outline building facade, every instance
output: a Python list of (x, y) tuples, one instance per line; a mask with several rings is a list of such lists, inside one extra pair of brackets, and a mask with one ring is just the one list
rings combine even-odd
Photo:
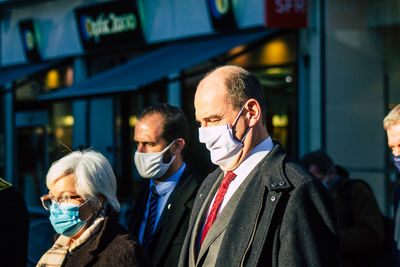
[[(197, 128), (194, 118), (193, 97), (197, 83), (210, 69), (223, 64), (235, 64), (246, 68), (256, 75), (264, 87), (268, 105), (267, 125), (271, 136), (281, 142), (293, 160), (310, 150), (324, 149), (336, 162), (349, 170), (352, 177), (364, 179), (371, 184), (383, 212), (390, 215), (392, 188), (397, 182), (382, 127), (382, 118), (395, 103), (400, 103), (400, 92), (396, 75), (399, 64), (396, 48), (397, 2), (390, 1), (311, 0), (307, 1), (233, 0), (140, 0), (134, 1), (60, 0), (56, 1), (1, 1), (0, 77), (2, 112), (0, 118), (0, 175), (13, 182), (22, 191), (29, 206), (39, 206), (39, 195), (46, 193), (45, 176), (50, 164), (73, 149), (92, 147), (105, 155), (114, 167), (119, 186), (118, 192), (121, 199), (135, 195), (139, 177), (133, 163), (134, 144), (132, 138), (137, 116), (145, 106), (159, 102), (166, 102), (181, 107), (188, 116), (191, 125), (192, 141), (185, 159), (196, 169), (205, 174), (213, 168), (206, 150), (197, 140)], [(277, 13), (288, 17), (275, 19), (272, 9)], [(294, 25), (287, 25), (294, 18)], [(306, 23), (301, 18), (305, 13)]]

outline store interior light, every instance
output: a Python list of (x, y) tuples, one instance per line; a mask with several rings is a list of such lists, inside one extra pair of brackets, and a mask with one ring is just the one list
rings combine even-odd
[(54, 89), (59, 87), (59, 74), (58, 70), (54, 69), (52, 70), (51, 70), (47, 73), (46, 78), (45, 85), (46, 83), (46, 88), (50, 89)]
[(72, 67), (68, 67), (66, 70), (65, 77), (65, 86), (68, 87), (72, 86), (73, 85), (74, 77), (74, 71)]
[(286, 115), (273, 115), (272, 120), (273, 127), (287, 127), (288, 125), (288, 116)]
[(283, 71), (283, 69), (278, 67), (270, 67), (272, 68), (268, 68), (266, 71), (267, 74), (281, 74)]
[(136, 126), (137, 120), (137, 116), (133, 115), (129, 117), (129, 126), (133, 128)]
[(274, 40), (270, 42), (265, 45), (262, 52), (262, 56), (267, 64), (284, 64), (289, 62), (290, 60), (289, 48), (287, 44), (283, 41), (278, 39), (279, 40)]
[(62, 125), (65, 127), (69, 127), (74, 125), (74, 117), (71, 115), (66, 115), (68, 116), (64, 116), (62, 119)]

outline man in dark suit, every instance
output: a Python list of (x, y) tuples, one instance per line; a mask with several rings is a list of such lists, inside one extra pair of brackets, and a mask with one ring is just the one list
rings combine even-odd
[[(346, 170), (339, 166), (335, 165), (333, 161), (327, 154), (320, 150), (307, 153), (300, 158), (300, 163), (325, 185), (334, 203), (337, 214), (338, 230), (340, 240), (343, 254), (342, 263), (342, 267), (355, 267), (386, 266), (380, 257), (381, 251), (383, 252), (384, 231), (383, 218), (371, 187), (365, 181), (358, 179), (350, 179)], [(343, 176), (338, 173), (345, 172)]]
[(211, 155), (211, 160), (220, 167), (208, 176), (199, 189), (193, 208), (185, 241), (178, 266), (252, 266), (294, 267), (313, 266), (340, 266), (340, 252), (335, 221), (335, 210), (327, 192), (320, 183), (303, 169), (289, 160), (280, 144), (272, 141), (268, 134), (266, 126), (265, 100), (263, 90), (257, 79), (247, 71), (237, 66), (224, 66), (212, 71), (199, 83), (195, 96), (195, 109), (196, 119), (200, 123), (199, 134), (200, 142), (205, 143)]
[(201, 182), (198, 176), (193, 173), (183, 160), (183, 156), (188, 140), (188, 125), (186, 117), (179, 108), (166, 104), (158, 104), (147, 108), (140, 114), (135, 128), (134, 139), (137, 145), (137, 150), (135, 154), (135, 165), (140, 175), (149, 182), (142, 191), (142, 195), (132, 211), (132, 217), (129, 224), (129, 228), (138, 238), (151, 257), (155, 266), (176, 266), (187, 229), (191, 210), (197, 190)]

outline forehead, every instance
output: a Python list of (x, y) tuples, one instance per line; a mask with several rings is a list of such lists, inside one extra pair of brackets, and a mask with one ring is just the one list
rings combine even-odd
[(400, 143), (400, 123), (393, 125), (387, 129), (387, 131), (388, 141), (389, 145), (399, 145)]
[(69, 174), (56, 179), (50, 187), (50, 192), (51, 194), (56, 196), (64, 192), (76, 192), (75, 185), (75, 174)]
[(135, 127), (135, 131), (134, 136), (135, 136), (135, 140), (142, 139), (148, 139), (154, 141), (162, 138), (163, 129), (164, 123), (165, 120), (163, 116), (157, 113), (152, 113), (147, 115), (146, 115), (138, 121)]
[(195, 104), (196, 119), (206, 118), (215, 114), (219, 114), (233, 110), (233, 106), (228, 102), (226, 97), (227, 91), (223, 78), (219, 75), (214, 75), (212, 74), (208, 77), (207, 77), (200, 82), (196, 91), (194, 104)]

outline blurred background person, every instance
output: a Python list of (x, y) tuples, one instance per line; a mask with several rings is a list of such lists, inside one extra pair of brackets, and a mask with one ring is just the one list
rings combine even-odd
[(50, 194), (41, 197), (44, 208), (50, 211), (50, 221), (58, 235), (53, 247), (42, 256), (37, 266), (152, 266), (146, 254), (134, 236), (130, 235), (128, 231), (117, 222), (117, 212), (121, 209), (116, 197), (116, 180), (111, 167), (107, 159), (99, 153), (91, 150), (73, 152), (53, 163), (47, 174), (46, 181)]
[(150, 255), (155, 266), (177, 266), (181, 249), (186, 234), (195, 196), (201, 182), (199, 176), (193, 172), (183, 160), (184, 152), (188, 146), (189, 134), (189, 127), (184, 113), (179, 108), (163, 103), (159, 103), (144, 109), (139, 117), (135, 128), (134, 137), (137, 147), (134, 158), (136, 167), (141, 177), (147, 180), (141, 189), (141, 195), (131, 210), (128, 229), (138, 236), (141, 243)]
[(18, 190), (11, 184), (1, 178), (0, 179), (0, 198), (2, 217), (0, 221), (0, 227), (1, 231), (0, 238), (0, 266), (26, 266), (27, 262), (27, 249), (28, 243), (29, 221), (27, 209), (24, 200)]
[[(347, 267), (388, 266), (381, 264), (380, 254), (379, 251), (383, 243), (384, 237), (383, 218), (378, 205), (371, 188), (365, 181), (356, 179), (349, 179), (349, 172), (340, 166), (335, 166), (331, 158), (325, 153), (321, 151), (316, 151), (305, 154), (299, 162), (326, 186), (334, 202), (337, 214), (339, 238), (341, 242), (343, 255), (343, 267)], [(390, 255), (388, 260), (390, 263)]]
[[(387, 133), (388, 143), (389, 148), (392, 150), (394, 164), (400, 172), (400, 103), (388, 113), (383, 122), (383, 126)], [(399, 210), (400, 192), (400, 187), (399, 185), (395, 188), (394, 199), (394, 212), (395, 216), (394, 225), (394, 236), (395, 244), (393, 252), (395, 266), (400, 266), (400, 214)]]

